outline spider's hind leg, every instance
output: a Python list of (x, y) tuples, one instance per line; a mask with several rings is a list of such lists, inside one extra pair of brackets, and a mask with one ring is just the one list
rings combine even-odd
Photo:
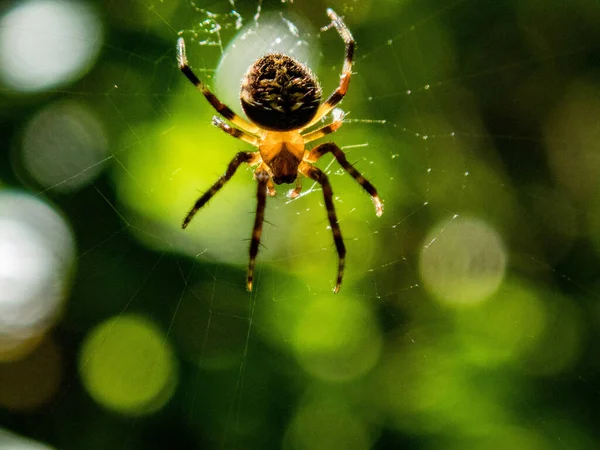
[(376, 210), (376, 214), (378, 217), (382, 215), (383, 211), (383, 204), (375, 187), (348, 161), (344, 152), (340, 149), (338, 145), (332, 142), (326, 142), (312, 149), (304, 158), (305, 162), (313, 163), (315, 162), (327, 153), (332, 153), (338, 162), (370, 195)]
[(184, 219), (182, 223), (182, 228), (185, 229), (188, 225), (194, 216), (223, 186), (235, 173), (238, 167), (243, 163), (247, 163), (253, 166), (260, 157), (258, 153), (244, 152), (239, 152), (231, 161), (228, 166), (224, 175), (219, 178), (208, 191), (205, 192), (196, 202)]
[(306, 163), (301, 166), (302, 173), (306, 176), (317, 182), (322, 186), (323, 196), (332, 233), (338, 257), (338, 271), (336, 285), (334, 289), (334, 293), (339, 292), (343, 276), (345, 261), (346, 250), (335, 210), (333, 199), (333, 192), (327, 176), (325, 173), (316, 167)]
[(264, 214), (266, 203), (267, 187), (270, 179), (268, 173), (259, 169), (255, 172), (255, 176), (258, 183), (257, 192), (257, 205), (254, 225), (251, 240), (249, 255), (249, 264), (247, 274), (247, 287), (248, 291), (252, 291), (253, 284), (255, 263), (259, 248), (264, 218)]

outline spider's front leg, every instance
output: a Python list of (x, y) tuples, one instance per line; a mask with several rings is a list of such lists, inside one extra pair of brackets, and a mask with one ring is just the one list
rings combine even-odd
[(383, 212), (383, 204), (379, 196), (375, 187), (356, 169), (348, 161), (343, 151), (333, 142), (327, 142), (316, 147), (306, 154), (304, 158), (305, 162), (313, 163), (320, 159), (325, 153), (332, 153), (338, 162), (370, 195), (375, 207), (377, 217), (381, 216)]
[(245, 132), (249, 134), (253, 134), (260, 133), (260, 129), (239, 116), (230, 108), (219, 100), (216, 95), (212, 92), (204, 82), (199, 79), (188, 64), (185, 48), (185, 41), (181, 36), (177, 42), (177, 60), (178, 66), (181, 71), (191, 83), (195, 85), (197, 89), (201, 92), (218, 113)]
[(321, 104), (315, 116), (304, 128), (308, 128), (316, 123), (335, 108), (338, 103), (342, 100), (347, 93), (352, 73), (353, 58), (355, 43), (353, 36), (341, 18), (329, 7), (327, 13), (338, 33), (345, 43), (345, 56), (343, 68), (339, 86), (323, 104)]

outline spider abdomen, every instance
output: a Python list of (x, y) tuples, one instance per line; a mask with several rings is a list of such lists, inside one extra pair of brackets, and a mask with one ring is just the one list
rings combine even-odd
[(321, 100), (321, 88), (314, 74), (304, 65), (288, 55), (277, 53), (264, 55), (251, 66), (243, 79), (240, 96), (242, 108), (250, 120), (264, 129), (279, 131), (285, 131), (297, 129), (309, 123), (316, 113)]

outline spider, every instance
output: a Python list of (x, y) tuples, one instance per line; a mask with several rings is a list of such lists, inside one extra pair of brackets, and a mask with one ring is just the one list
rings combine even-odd
[(177, 44), (177, 59), (179, 68), (189, 81), (193, 83), (220, 115), (233, 125), (215, 115), (211, 123), (226, 133), (258, 148), (258, 152), (238, 152), (227, 167), (225, 172), (196, 202), (182, 222), (182, 229), (186, 228), (194, 216), (231, 178), (243, 162), (254, 168), (254, 177), (258, 183), (256, 212), (249, 252), (249, 263), (247, 273), (247, 290), (252, 291), (254, 269), (262, 231), (267, 194), (272, 197), (276, 194), (274, 184), (296, 184), (288, 195), (295, 199), (301, 192), (301, 176), (312, 179), (321, 185), (329, 222), (338, 256), (338, 272), (334, 292), (338, 293), (342, 281), (346, 251), (334, 206), (332, 189), (327, 175), (313, 164), (326, 154), (331, 152), (338, 162), (370, 195), (375, 207), (377, 217), (383, 214), (383, 205), (374, 186), (359, 173), (347, 160), (343, 151), (333, 142), (322, 143), (311, 150), (305, 150), (306, 144), (321, 138), (339, 129), (343, 122), (343, 114), (335, 114), (331, 123), (313, 131), (304, 132), (332, 111), (345, 96), (350, 82), (355, 42), (349, 30), (340, 17), (331, 9), (327, 9), (327, 14), (345, 44), (345, 59), (339, 86), (325, 102), (321, 104), (322, 91), (317, 79), (310, 69), (290, 56), (280, 53), (266, 54), (253, 63), (242, 80), (240, 96), (241, 106), (249, 121), (239, 116), (217, 98), (189, 67), (183, 38), (179, 38)]

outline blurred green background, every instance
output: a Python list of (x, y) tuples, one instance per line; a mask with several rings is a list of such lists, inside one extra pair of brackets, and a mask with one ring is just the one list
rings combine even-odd
[[(600, 4), (596, 1), (475, 0), (443, 1), (173, 1), (69, 2), (53, 0), (18, 0), (2, 3), (0, 11), (0, 449), (106, 449), (226, 448), (341, 449), (597, 449), (600, 445), (597, 417), (600, 413), (600, 145)], [(379, 191), (386, 209), (379, 219), (367, 194), (328, 156), (317, 164), (329, 174), (348, 255), (342, 291), (334, 296), (336, 256), (319, 186), (304, 179), (302, 196), (290, 201), (284, 185), (268, 202), (254, 292), (245, 292), (245, 272), (257, 190), (250, 169), (243, 168), (182, 232), (179, 224), (193, 203), (222, 173), (235, 153), (251, 147), (211, 126), (212, 108), (176, 68), (175, 41), (184, 36), (191, 67), (238, 113), (239, 81), (252, 60), (275, 48), (308, 63), (328, 94), (336, 88), (343, 61), (343, 44), (324, 12), (330, 7), (343, 16), (357, 42), (354, 76), (341, 108), (347, 113), (344, 126), (331, 137)]]

